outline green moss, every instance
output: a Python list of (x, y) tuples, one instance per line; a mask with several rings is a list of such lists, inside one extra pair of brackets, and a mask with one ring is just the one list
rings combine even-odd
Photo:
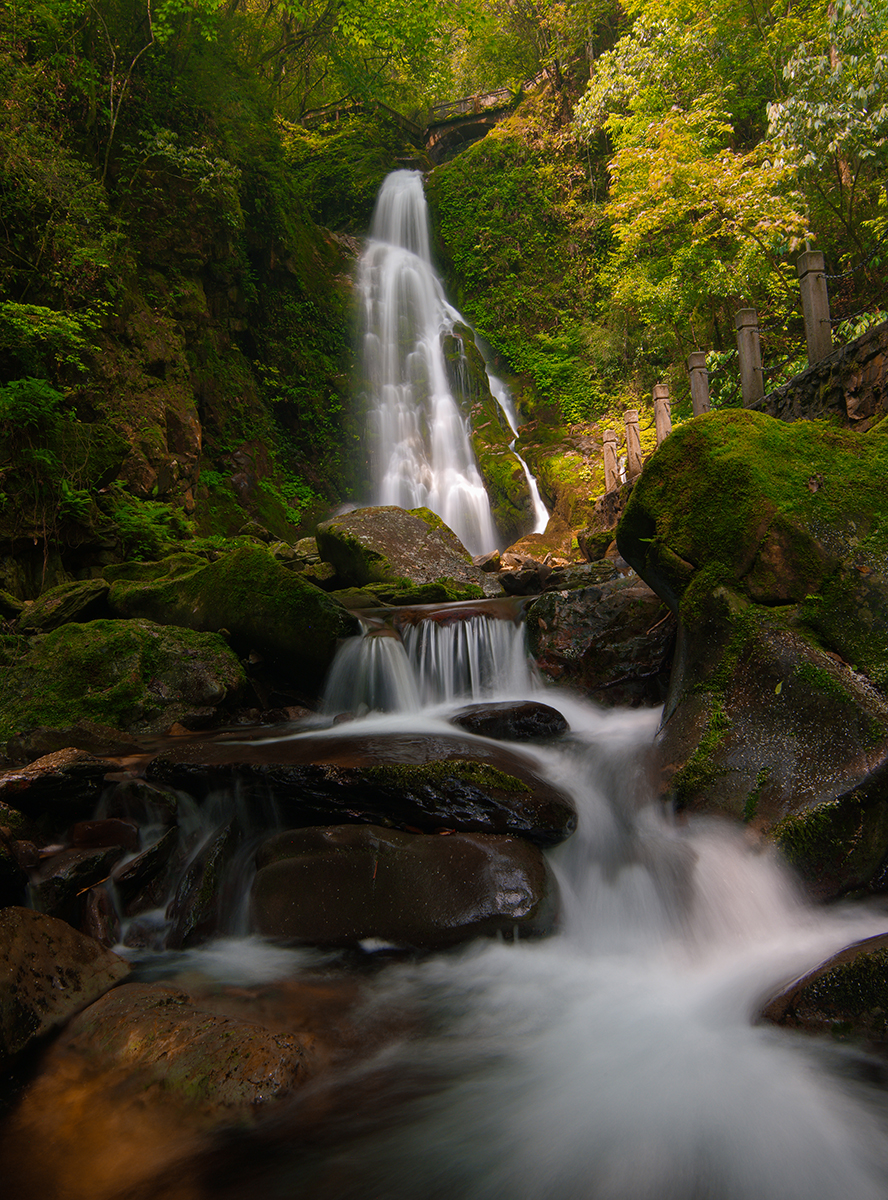
[(726, 775), (728, 771), (714, 762), (713, 756), (731, 725), (720, 697), (714, 695), (710, 701), (707, 723), (702, 735), (692, 754), (685, 764), (671, 777), (670, 788), (676, 808), (681, 811), (693, 797), (704, 791), (718, 779)]
[(767, 768), (761, 768), (757, 774), (755, 784), (748, 794), (744, 806), (742, 818), (745, 823), (749, 823), (755, 816), (759, 800), (762, 792), (771, 774)]
[(785, 857), (806, 881), (817, 887), (838, 873), (846, 882), (846, 888), (862, 886), (868, 882), (881, 864), (888, 835), (888, 811), (884, 804), (867, 802), (855, 791), (836, 800), (786, 817), (773, 827), (772, 836)]
[(525, 782), (485, 763), (461, 759), (435, 761), (423, 764), (389, 764), (368, 768), (366, 772), (368, 778), (383, 785), (414, 788), (427, 783), (439, 783), (446, 780), (455, 779), (487, 789), (517, 793), (528, 793), (531, 789)]

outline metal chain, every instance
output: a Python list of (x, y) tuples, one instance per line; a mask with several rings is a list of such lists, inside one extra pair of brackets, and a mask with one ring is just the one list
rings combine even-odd
[(841, 273), (834, 274), (824, 273), (825, 280), (840, 280), (851, 276), (859, 272), (873, 260), (882, 246), (888, 239), (888, 234), (885, 237), (881, 238), (869, 255), (863, 260), (855, 266)]

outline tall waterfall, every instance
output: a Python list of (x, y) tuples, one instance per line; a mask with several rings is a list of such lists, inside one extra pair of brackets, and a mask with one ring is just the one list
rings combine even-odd
[(401, 170), (389, 175), (382, 186), (358, 280), (362, 308), (364, 373), (370, 397), (373, 502), (409, 508), (425, 506), (439, 514), (473, 555), (495, 549), (498, 539), (488, 498), (472, 449), (468, 424), (449, 386), (441, 340), (462, 317), (447, 301), (431, 260), (426, 206), (420, 172)]

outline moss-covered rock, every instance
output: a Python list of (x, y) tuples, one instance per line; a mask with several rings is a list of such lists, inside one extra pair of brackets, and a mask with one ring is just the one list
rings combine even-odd
[(789, 425), (743, 410), (705, 415), (676, 430), (647, 464), (617, 529), (619, 550), (679, 616), (679, 636), (659, 744), (663, 792), (680, 808), (732, 815), (775, 837), (817, 895), (832, 896), (871, 884), (888, 850), (886, 765), (888, 761), (888, 552), (888, 525), (884, 517), (884, 480), (888, 466), (888, 427), (861, 435), (813, 421)]
[(815, 1034), (828, 1034), (840, 1041), (852, 1040), (861, 1041), (883, 1050), (888, 1042), (888, 935), (879, 935), (850, 946), (795, 982), (766, 1005), (762, 1013), (763, 1020)]
[[(392, 602), (435, 602), (439, 599), (476, 599), (483, 595), (499, 594), (499, 585), (486, 574), (475, 567), (468, 553), (451, 530), (426, 509), (407, 511), (396, 506), (379, 506), (352, 511), (323, 523), (318, 527), (317, 538), (320, 555), (335, 566), (343, 587), (369, 588), (380, 595), (405, 597)], [(435, 584), (432, 595), (417, 591)]]
[(357, 633), (357, 620), (340, 604), (300, 576), (281, 565), (265, 546), (246, 546), (213, 562), (179, 570), (172, 567), (169, 573), (150, 580), (116, 579), (108, 596), (112, 609), (122, 616), (146, 618), (159, 623), (204, 631), (226, 630), (234, 646), (243, 652), (258, 651), (277, 672), (290, 678), (309, 695), (318, 689), (333, 657), (339, 639)]
[(178, 721), (205, 720), (241, 700), (246, 678), (237, 658), (219, 634), (163, 626), (147, 621), (99, 620), (82, 624), (67, 624), (49, 633), (30, 638), (8, 634), (0, 639), (0, 738), (37, 726), (69, 727), (84, 718), (131, 732), (159, 732)]
[(30, 604), (19, 620), (17, 630), (21, 633), (48, 632), (70, 622), (85, 622), (100, 617), (110, 615), (106, 601), (109, 588), (107, 581), (97, 579), (60, 585), (45, 592)]

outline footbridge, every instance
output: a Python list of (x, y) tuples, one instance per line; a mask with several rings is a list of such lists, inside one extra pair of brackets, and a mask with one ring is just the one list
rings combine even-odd
[(424, 146), (433, 162), (442, 162), (467, 145), (483, 137), (500, 120), (512, 111), (520, 98), (542, 80), (541, 76), (527, 81), (517, 90), (503, 88), (435, 105), (423, 114), (404, 115), (378, 101), (331, 105), (305, 113), (301, 122), (310, 128), (328, 122), (335, 122), (348, 115), (370, 109), (384, 113), (416, 141)]

